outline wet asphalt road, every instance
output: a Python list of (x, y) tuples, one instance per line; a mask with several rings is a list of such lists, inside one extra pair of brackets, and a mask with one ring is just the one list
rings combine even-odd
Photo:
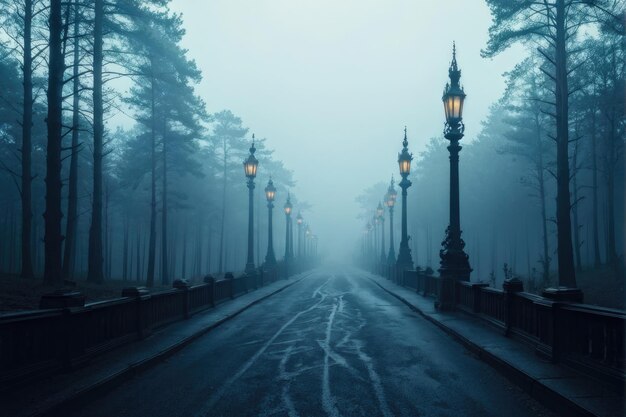
[(386, 293), (355, 269), (321, 269), (288, 289), (253, 307), (206, 335), (166, 361), (130, 380), (81, 409), (64, 412), (63, 416), (299, 416), (303, 417), (374, 416), (552, 416), (547, 411), (490, 367), (474, 357), (449, 336)]

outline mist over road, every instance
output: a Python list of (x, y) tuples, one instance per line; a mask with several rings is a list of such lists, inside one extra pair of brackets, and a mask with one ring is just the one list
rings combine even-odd
[(477, 359), (447, 335), (371, 282), (365, 273), (348, 268), (318, 270), (297, 284), (248, 310), (200, 339), (163, 363), (118, 387), (82, 409), (63, 415), (84, 416), (353, 416), (501, 416), (521, 416), (550, 415), (534, 401), (488, 366)]

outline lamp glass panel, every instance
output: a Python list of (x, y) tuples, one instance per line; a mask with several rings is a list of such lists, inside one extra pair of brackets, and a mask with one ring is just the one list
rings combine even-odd
[(409, 174), (410, 172), (410, 160), (402, 160), (399, 163), (400, 174)]

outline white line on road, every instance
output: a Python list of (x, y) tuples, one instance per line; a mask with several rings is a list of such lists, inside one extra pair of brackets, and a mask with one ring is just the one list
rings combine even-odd
[(326, 347), (325, 351), (323, 375), (322, 388), (322, 405), (327, 414), (332, 417), (339, 417), (340, 415), (330, 391), (329, 368), (330, 352), (330, 346), (332, 327), (335, 315), (337, 311), (337, 303), (335, 303), (331, 311), (328, 321), (326, 332), (325, 347)]
[[(302, 315), (314, 310), (316, 308), (326, 299), (326, 295), (320, 293), (321, 297), (320, 300), (312, 306), (304, 310), (299, 312), (295, 315), (280, 328), (239, 370), (238, 372), (225, 382), (208, 400), (197, 415), (200, 416), (207, 416), (214, 406), (228, 390), (232, 384), (240, 378), (258, 359), (273, 343), (283, 332), (286, 329)], [(329, 282), (330, 278), (316, 290), (316, 292)]]
[(362, 342), (354, 339), (354, 342), (359, 358), (364, 364), (367, 370), (376, 396), (379, 403), (380, 409), (384, 417), (394, 417), (390, 410), (385, 396), (380, 377), (374, 368), (371, 357), (362, 351)]

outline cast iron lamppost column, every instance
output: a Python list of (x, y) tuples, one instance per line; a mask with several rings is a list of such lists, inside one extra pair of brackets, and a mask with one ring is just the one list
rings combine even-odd
[(373, 246), (372, 260), (375, 269), (375, 267), (377, 263), (376, 260), (376, 256), (378, 252), (379, 244), (378, 238), (380, 222), (375, 210), (372, 220), (373, 230), (374, 228), (373, 239), (374, 239)]
[(385, 248), (385, 243), (384, 220), (384, 209), (381, 202), (379, 202), (376, 212), (381, 225), (381, 259), (380, 263), (381, 267), (381, 271), (382, 273), (382, 269), (386, 263)]
[(301, 259), (303, 255), (302, 250), (302, 230), (303, 218), (301, 214), (301, 212), (298, 212), (296, 219), (298, 227), (298, 258)]
[(391, 182), (387, 192), (386, 199), (386, 205), (388, 206), (390, 222), (390, 246), (388, 255), (387, 260), (389, 266), (394, 266), (396, 259), (394, 239), (394, 226), (393, 219), (394, 207), (397, 197), (397, 193), (394, 186), (395, 183), (392, 175)]
[(398, 257), (396, 265), (397, 267), (397, 273), (396, 278), (403, 276), (403, 271), (412, 269), (413, 265), (412, 261), (411, 252), (408, 242), (407, 227), (407, 189), (413, 184), (407, 178), (410, 173), (410, 168), (413, 157), (408, 151), (408, 144), (406, 126), (404, 132), (403, 148), (398, 157), (399, 170), (402, 178), (401, 182), (399, 184), (402, 190), (402, 218), (401, 233), (402, 233)]
[(265, 193), (268, 204), (267, 203), (268, 211), (268, 244), (267, 253), (265, 259), (265, 265), (268, 270), (273, 270), (276, 265), (276, 259), (273, 246), (273, 218), (272, 218), (276, 189), (273, 184), (271, 177), (265, 189)]
[(293, 249), (292, 238), (293, 240), (292, 226), (291, 213), (293, 208), (290, 199), (290, 194), (288, 194), (287, 200), (284, 206), (284, 210), (286, 217), (286, 222), (285, 255), (285, 261), (290, 261), (293, 257)]
[(307, 265), (310, 265), (310, 261), (312, 257), (312, 253), (311, 238), (312, 233), (310, 228), (308, 224), (307, 223), (305, 230), (305, 256), (307, 261)]
[(256, 176), (258, 165), (258, 161), (253, 154), (257, 151), (254, 144), (255, 137), (253, 133), (252, 140), (253, 138), (252, 144), (249, 150), (250, 154), (247, 159), (243, 162), (245, 174), (248, 180), (247, 182), (247, 186), (249, 190), (249, 205), (248, 228), (248, 241), (247, 262), (245, 268), (245, 272), (249, 274), (254, 273), (255, 267), (254, 263), (253, 240), (253, 229), (254, 225), (253, 210), (253, 191), (255, 187), (254, 180)]
[(466, 95), (460, 85), (461, 72), (458, 68), (456, 58), (456, 49), (453, 45), (453, 56), (449, 71), (450, 83), (446, 85), (442, 99), (444, 104), (446, 123), (444, 130), (444, 137), (451, 142), (448, 148), (450, 155), (450, 213), (449, 223), (440, 252), (440, 287), (438, 305), (440, 309), (449, 309), (454, 308), (454, 279), (469, 281), (471, 271), (469, 257), (464, 251), (465, 243), (461, 237), (460, 218), (459, 175), (459, 153), (462, 148), (459, 144), (460, 139), (464, 136), (464, 125), (462, 121), (463, 106)]
[(308, 258), (310, 255), (310, 249), (308, 245), (308, 239), (311, 233), (310, 228), (307, 223), (305, 225), (304, 248), (304, 254), (305, 258)]

